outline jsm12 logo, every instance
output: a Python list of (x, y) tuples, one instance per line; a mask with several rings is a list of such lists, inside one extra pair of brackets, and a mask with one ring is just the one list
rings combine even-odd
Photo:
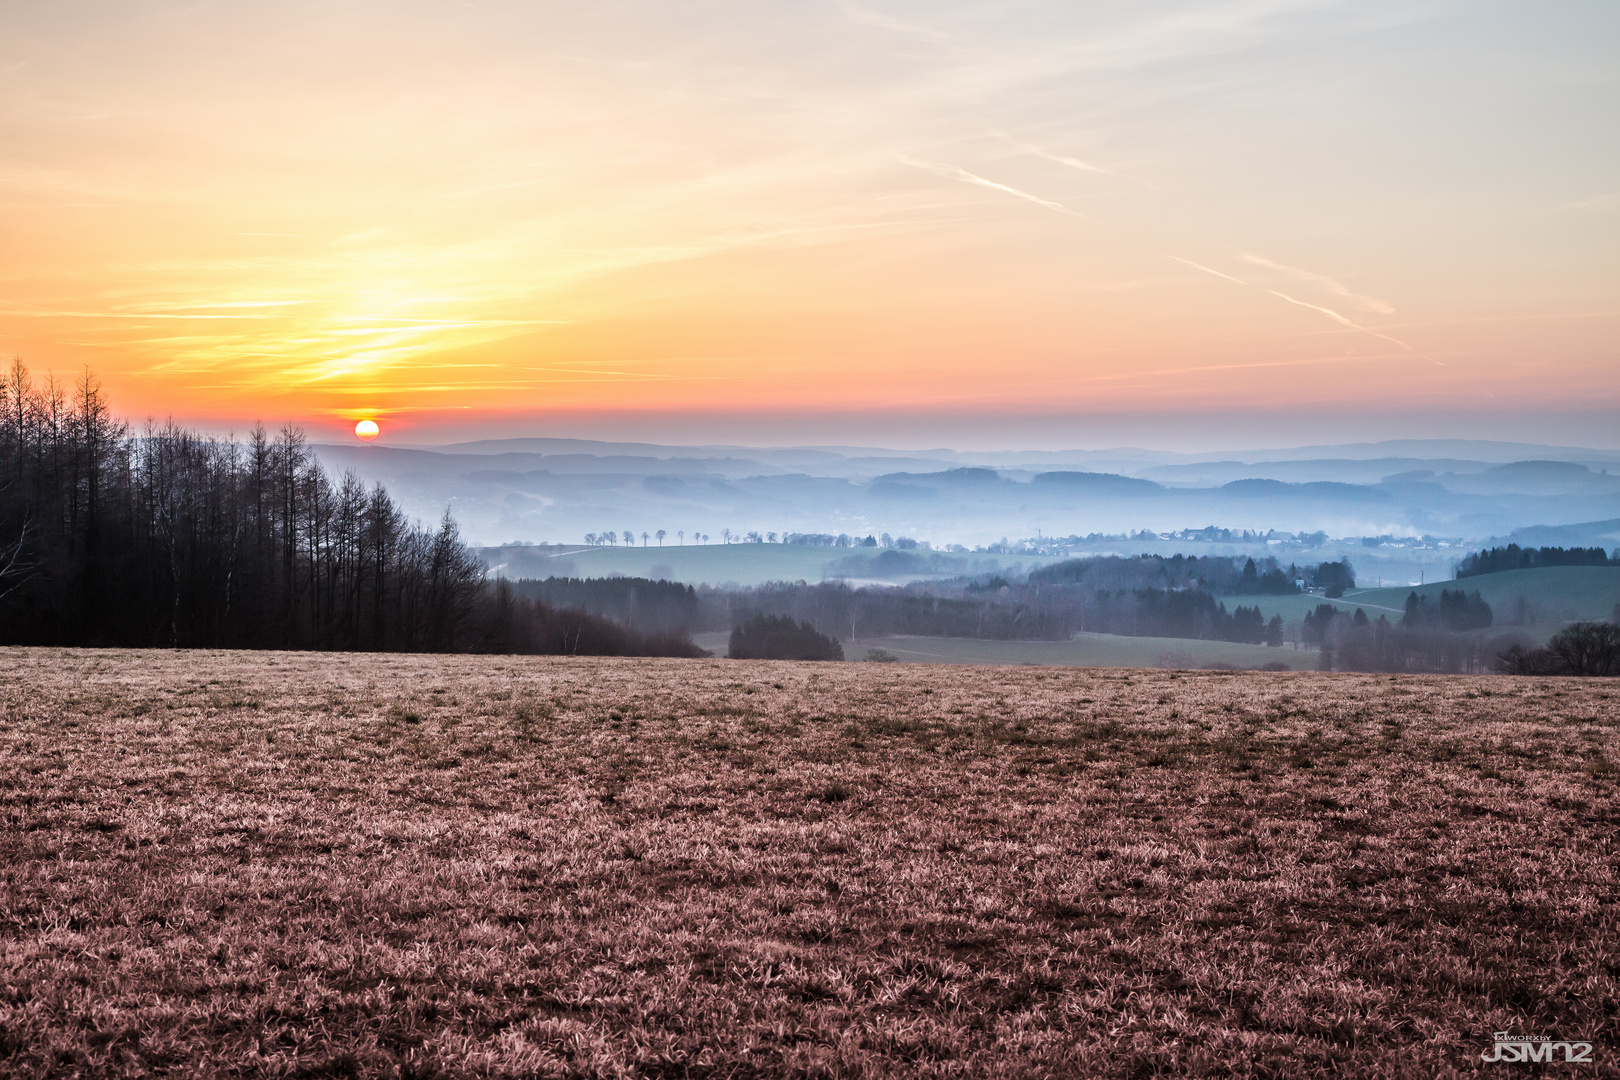
[[(1587, 1042), (1558, 1041), (1544, 1035), (1511, 1035), (1506, 1032), (1496, 1032), (1494, 1036), (1495, 1042), (1492, 1050), (1481, 1055), (1481, 1059), (1486, 1062), (1543, 1062), (1592, 1063), (1592, 1045)], [(1555, 1052), (1562, 1049), (1562, 1058), (1555, 1056)]]

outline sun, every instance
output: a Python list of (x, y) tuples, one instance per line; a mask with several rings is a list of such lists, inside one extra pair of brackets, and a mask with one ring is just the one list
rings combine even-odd
[(363, 419), (355, 425), (355, 436), (364, 441), (370, 441), (376, 439), (380, 433), (380, 426), (372, 419)]

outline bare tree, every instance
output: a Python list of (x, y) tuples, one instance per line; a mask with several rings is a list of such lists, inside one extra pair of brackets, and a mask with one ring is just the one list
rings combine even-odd
[(9, 544), (0, 547), (0, 598), (4, 598), (27, 582), (37, 570), (38, 562), (26, 556), (29, 532), (32, 524), (28, 518), (24, 518), (19, 529), (17, 539)]
[(1564, 628), (1554, 635), (1546, 647), (1559, 661), (1564, 673), (1580, 676), (1604, 676), (1620, 674), (1620, 627), (1604, 622), (1580, 622)]

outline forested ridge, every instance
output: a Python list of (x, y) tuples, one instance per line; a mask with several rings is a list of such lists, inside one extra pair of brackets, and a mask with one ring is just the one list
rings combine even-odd
[(1601, 566), (1620, 565), (1620, 549), (1612, 556), (1601, 547), (1537, 547), (1521, 548), (1517, 543), (1481, 550), (1461, 559), (1455, 570), (1455, 577), (1459, 579), (1493, 573), (1558, 566)]
[(483, 562), (463, 543), (449, 513), (432, 529), (410, 521), (380, 485), (367, 487), (353, 473), (330, 477), (291, 424), (272, 434), (257, 425), (244, 439), (212, 439), (169, 424), (134, 430), (114, 417), (96, 379), (88, 371), (69, 389), (48, 378), (36, 384), (21, 361), (12, 361), (0, 381), (0, 644), (20, 644), (430, 651), (483, 651), (689, 654), (696, 651), (682, 635), (645, 636), (596, 615), (559, 611), (543, 601), (523, 601), (485, 583)]
[(467, 626), (481, 585), (483, 566), (461, 541), (448, 515), (433, 531), (409, 522), (381, 486), (368, 488), (351, 473), (333, 481), (290, 424), (272, 436), (260, 425), (243, 439), (213, 440), (170, 424), (134, 431), (114, 417), (95, 378), (87, 372), (69, 391), (49, 379), (36, 385), (20, 361), (13, 361), (0, 384), (0, 553), (0, 638), (8, 643), (424, 650), (452, 649)]

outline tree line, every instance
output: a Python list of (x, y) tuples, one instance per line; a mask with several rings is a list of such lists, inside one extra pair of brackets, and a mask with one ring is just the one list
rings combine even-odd
[(1451, 590), (1442, 589), (1438, 597), (1420, 596), (1414, 591), (1406, 598), (1401, 625), (1410, 628), (1444, 629), (1457, 632), (1489, 628), (1493, 623), (1494, 615), (1491, 607), (1478, 591), (1466, 595), (1463, 589)]
[(515, 596), (527, 601), (540, 601), (556, 608), (586, 611), (601, 615), (641, 632), (655, 634), (694, 630), (700, 627), (700, 606), (697, 592), (693, 586), (662, 580), (622, 577), (587, 579), (553, 577), (541, 580), (520, 579), (509, 584)]
[(1555, 633), (1543, 648), (1528, 648), (1519, 644), (1512, 645), (1497, 656), (1496, 668), (1505, 674), (1528, 675), (1620, 676), (1620, 627), (1613, 623), (1586, 621), (1567, 626)]
[(1290, 564), (1285, 570), (1274, 557), (1260, 559), (1176, 554), (1172, 556), (1142, 555), (1134, 557), (1104, 556), (1072, 559), (1034, 570), (1028, 577), (1032, 584), (1088, 585), (1095, 589), (1148, 588), (1179, 590), (1195, 588), (1218, 595), (1291, 595), (1314, 589), (1336, 598), (1355, 585), (1354, 569), (1348, 559), (1303, 566)]
[(1458, 563), (1454, 575), (1458, 579), (1513, 570), (1560, 566), (1597, 566), (1620, 565), (1620, 548), (1612, 556), (1600, 547), (1538, 547), (1522, 548), (1515, 543), (1504, 546), (1485, 549), (1467, 556)]
[[(1321, 581), (1354, 581), (1348, 562), (1282, 568), (1273, 559), (1152, 555), (1128, 558), (1111, 556), (1071, 560), (1036, 570), (1021, 582), (994, 574), (914, 583), (901, 588), (853, 588), (842, 582), (772, 583), (745, 589), (700, 588), (629, 578), (517, 582), (520, 594), (607, 615), (643, 632), (728, 630), (755, 616), (788, 617), (844, 639), (891, 634), (999, 639), (1067, 640), (1079, 631), (1282, 645), (1285, 631), (1281, 617), (1264, 618), (1258, 605), (1229, 608), (1218, 596), (1296, 593)], [(883, 557), (903, 557), (896, 550)]]
[(1318, 666), (1323, 670), (1393, 672), (1470, 673), (1493, 670), (1496, 655), (1501, 646), (1476, 634), (1456, 631), (1428, 621), (1392, 621), (1384, 614), (1373, 620), (1359, 607), (1352, 614), (1323, 603), (1304, 617), (1304, 641), (1320, 648)]
[(113, 416), (101, 386), (88, 370), (69, 388), (49, 378), (36, 383), (19, 359), (0, 374), (0, 643), (15, 644), (443, 651), (511, 647), (517, 651), (573, 651), (680, 650), (680, 642), (655, 640), (581, 612), (562, 627), (560, 614), (543, 601), (519, 601), (484, 582), (484, 565), (463, 542), (448, 512), (435, 528), (424, 528), (407, 517), (379, 484), (368, 488), (353, 473), (330, 477), (292, 425), (271, 434), (259, 425), (244, 439), (211, 439), (171, 424), (134, 431)]

